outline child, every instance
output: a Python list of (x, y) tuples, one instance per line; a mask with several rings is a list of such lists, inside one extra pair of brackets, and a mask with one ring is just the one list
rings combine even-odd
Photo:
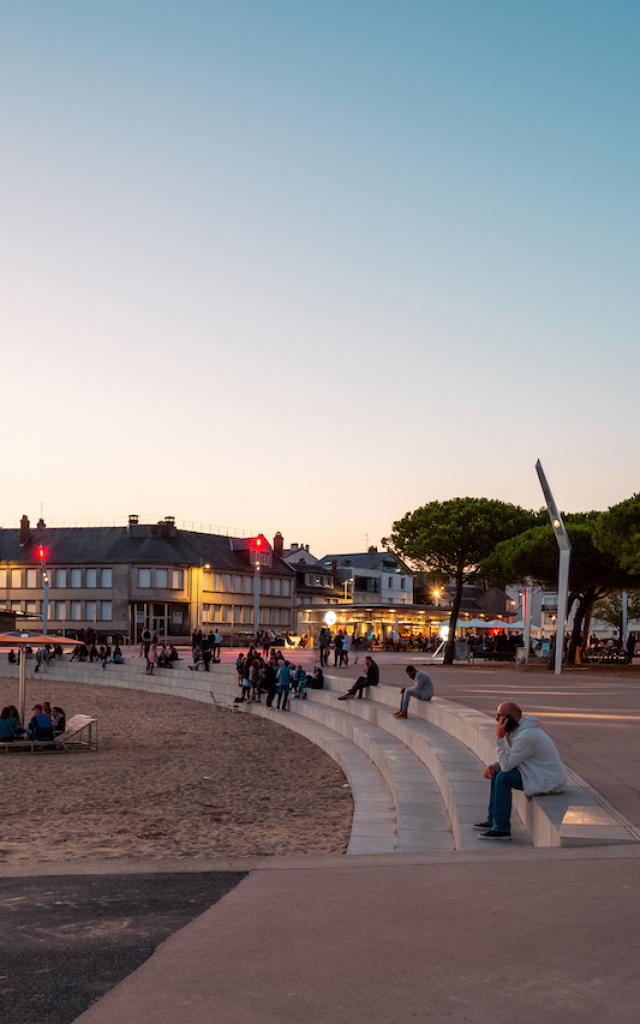
[(298, 665), (294, 676), (294, 689), (296, 698), (306, 699), (307, 674), (301, 665)]

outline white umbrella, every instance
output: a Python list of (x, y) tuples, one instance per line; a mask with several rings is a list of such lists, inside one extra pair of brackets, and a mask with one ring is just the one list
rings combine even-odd
[(488, 623), (484, 620), (478, 618), (474, 618), (467, 621), (459, 620), (457, 624), (459, 628), (488, 628)]

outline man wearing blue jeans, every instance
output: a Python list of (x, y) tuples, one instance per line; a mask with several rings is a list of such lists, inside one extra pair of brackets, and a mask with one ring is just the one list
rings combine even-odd
[(505, 702), (499, 705), (496, 715), (496, 745), (497, 761), (484, 769), (484, 777), (491, 782), (489, 807), (487, 820), (473, 826), (480, 830), (479, 839), (496, 840), (508, 840), (511, 836), (511, 822), (512, 790), (523, 790), (527, 797), (563, 791), (566, 784), (566, 771), (556, 747), (550, 737), (539, 728), (538, 720), (533, 717), (523, 717), (520, 707), (512, 702)]

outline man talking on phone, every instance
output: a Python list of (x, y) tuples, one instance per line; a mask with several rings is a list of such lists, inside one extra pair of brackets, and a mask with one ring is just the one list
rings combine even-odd
[(528, 797), (562, 791), (566, 784), (566, 770), (555, 745), (549, 736), (541, 729), (535, 717), (523, 717), (520, 707), (512, 702), (503, 702), (496, 710), (496, 745), (497, 761), (484, 769), (484, 777), (491, 782), (490, 800), (487, 820), (473, 826), (480, 830), (479, 838), (487, 840), (507, 840), (511, 838), (511, 824), (512, 790), (523, 790)]

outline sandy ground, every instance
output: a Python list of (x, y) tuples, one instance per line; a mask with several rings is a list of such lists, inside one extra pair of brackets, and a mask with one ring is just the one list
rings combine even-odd
[[(0, 753), (3, 823), (0, 839), (0, 864), (123, 857), (152, 859), (202, 856), (344, 852), (351, 831), (352, 799), (343, 774), (329, 757), (303, 738), (273, 723), (174, 697), (64, 683), (27, 680), (27, 709), (37, 700), (47, 699), (65, 708), (67, 716), (85, 712), (98, 718), (100, 745), (97, 753), (56, 754)], [(0, 705), (17, 702), (16, 680), (0, 679)]]

